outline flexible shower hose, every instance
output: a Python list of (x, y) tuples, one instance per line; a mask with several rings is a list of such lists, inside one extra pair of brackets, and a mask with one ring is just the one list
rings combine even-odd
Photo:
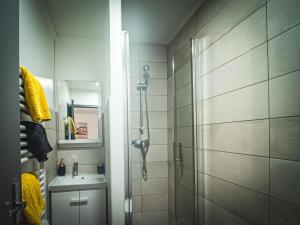
[(147, 181), (147, 161), (146, 157), (150, 146), (150, 137), (149, 120), (148, 110), (147, 95), (147, 88), (144, 93), (145, 93), (145, 102), (146, 118), (147, 128), (148, 140), (148, 144), (146, 146), (142, 146), (140, 147), (141, 149), (142, 159), (143, 163), (142, 170), (142, 176), (145, 181)]

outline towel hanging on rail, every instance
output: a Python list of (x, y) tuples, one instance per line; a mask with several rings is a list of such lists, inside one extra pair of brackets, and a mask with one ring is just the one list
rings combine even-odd
[(27, 130), (23, 131), (27, 134), (27, 147), (28, 149), (39, 162), (43, 162), (47, 160), (48, 159), (47, 154), (48, 153), (52, 151), (53, 149), (50, 145), (48, 140), (45, 128), (40, 124), (29, 121), (22, 121), (21, 124), (25, 126)]
[(30, 72), (30, 71), (25, 68), (21, 66), (20, 67), (21, 73), (24, 83), (25, 100), (30, 114), (33, 121), (38, 122), (46, 121), (51, 120), (51, 115), (46, 97), (43, 89), (41, 85), (37, 79)]
[(21, 177), (22, 187), (22, 199), (26, 204), (26, 208), (25, 206), (24, 212), (26, 219), (27, 223), (31, 225), (41, 225), (42, 223), (41, 216), (42, 218), (42, 213), (44, 209), (44, 201), (41, 190), (40, 184), (37, 178), (34, 174), (30, 173), (23, 173)]

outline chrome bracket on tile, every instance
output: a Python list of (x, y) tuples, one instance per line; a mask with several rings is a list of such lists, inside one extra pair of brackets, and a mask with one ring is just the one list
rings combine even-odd
[(182, 143), (178, 143), (177, 145), (174, 141), (173, 145), (174, 157), (174, 161), (182, 161)]

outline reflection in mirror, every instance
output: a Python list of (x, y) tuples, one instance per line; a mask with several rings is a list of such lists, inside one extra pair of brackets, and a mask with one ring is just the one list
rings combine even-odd
[[(58, 83), (58, 96), (59, 128), (59, 139), (62, 140), (68, 140), (72, 143), (83, 143), (85, 140), (90, 143), (93, 139), (96, 142), (102, 143), (102, 118), (101, 95), (101, 90), (99, 82), (93, 81), (62, 81)], [(67, 143), (66, 141), (63, 143)]]

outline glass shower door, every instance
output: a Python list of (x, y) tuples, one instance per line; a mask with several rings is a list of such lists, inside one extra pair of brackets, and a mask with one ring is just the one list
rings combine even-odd
[(197, 225), (197, 161), (196, 138), (195, 140), (196, 131), (195, 127), (196, 121), (196, 114), (194, 101), (195, 79), (193, 57), (194, 49), (193, 51), (194, 41), (193, 39), (190, 44), (180, 50), (173, 56), (174, 96), (174, 142), (173, 146), (175, 174), (175, 219), (177, 225)]

